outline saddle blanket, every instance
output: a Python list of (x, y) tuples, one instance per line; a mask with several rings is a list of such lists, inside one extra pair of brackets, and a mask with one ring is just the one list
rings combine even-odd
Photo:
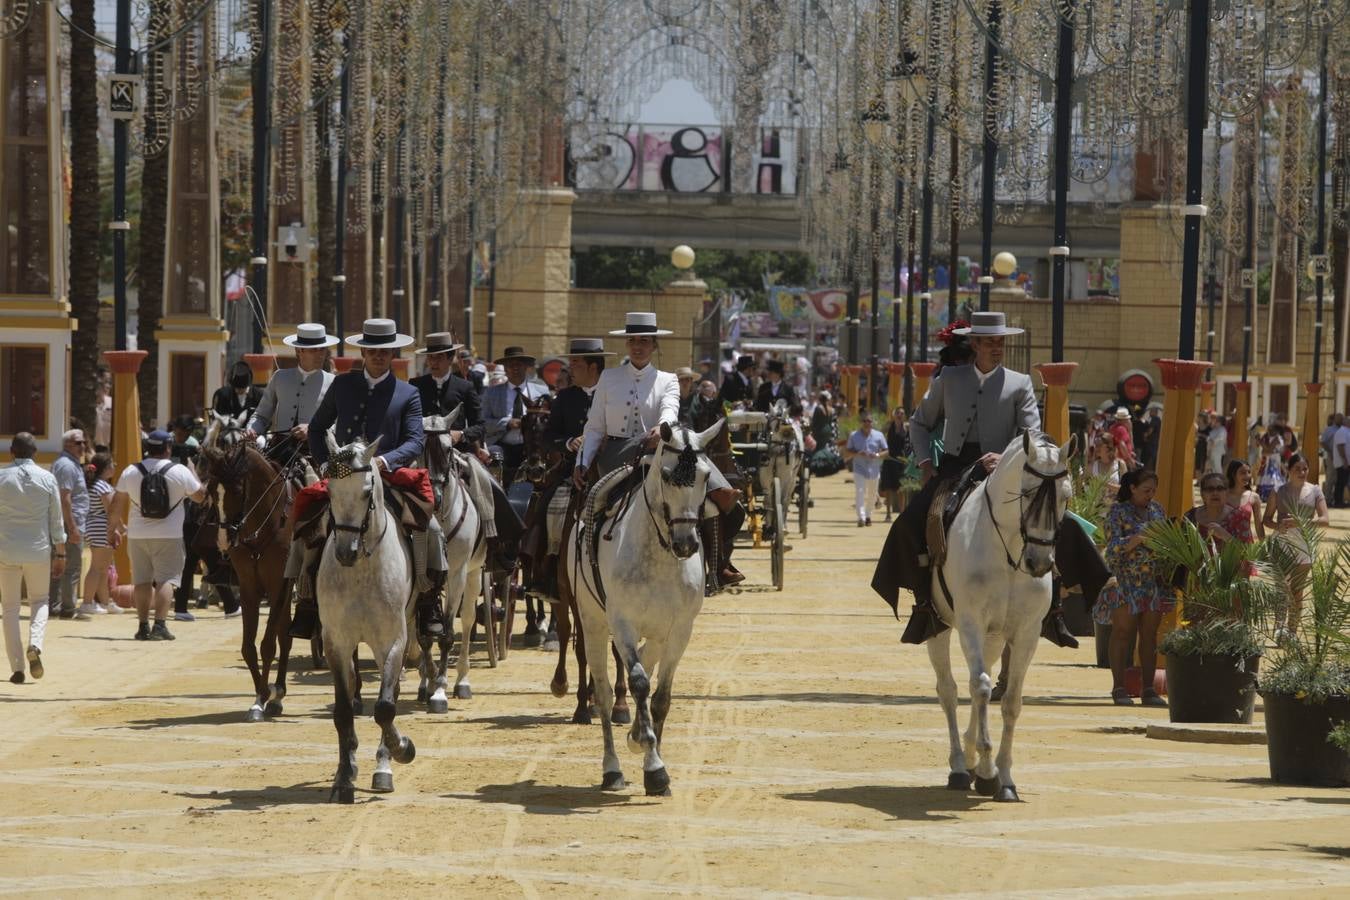
[(561, 547), (561, 542), (567, 511), (570, 505), (572, 493), (571, 484), (564, 482), (558, 486), (550, 500), (546, 514), (548, 555), (559, 555)]
[[(393, 489), (404, 500), (403, 521), (406, 526), (420, 530), (425, 528), (427, 521), (433, 513), (435, 502), (434, 489), (427, 470), (418, 468), (402, 468), (392, 471), (381, 471), (381, 477), (386, 486)], [(323, 479), (300, 490), (296, 495), (293, 508), (293, 519), (297, 532), (302, 531), (327, 508), (328, 494), (328, 479)]]

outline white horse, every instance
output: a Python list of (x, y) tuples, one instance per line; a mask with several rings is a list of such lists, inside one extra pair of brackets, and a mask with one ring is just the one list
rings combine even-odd
[[(779, 400), (771, 412), (765, 426), (766, 448), (757, 470), (761, 496), (771, 498), (773, 507), (780, 515), (775, 518), (785, 524), (788, 502), (795, 489), (803, 461), (804, 441), (800, 425), (788, 416), (786, 402)], [(778, 495), (774, 491), (775, 478), (778, 482)]]
[(418, 638), (421, 649), (419, 699), (427, 702), (429, 712), (442, 713), (448, 711), (447, 686), (448, 655), (452, 640), (449, 624), (458, 612), (461, 635), (454, 695), (460, 699), (472, 698), (469, 676), (470, 639), (487, 553), (487, 523), (461, 475), (486, 485), (491, 476), (477, 459), (453, 450), (449, 431), (459, 412), (457, 407), (448, 417), (425, 417), (427, 467), (441, 494), (436, 511), (447, 546), (448, 571), (443, 596), (446, 630), (439, 642), (439, 664), (433, 664), (429, 638)]
[[(623, 468), (605, 477), (588, 498), (583, 523), (563, 548), (561, 564), (567, 567), (576, 595), (602, 723), (604, 746), (602, 789), (614, 791), (626, 786), (613, 742), (612, 716), (614, 697), (608, 671), (610, 635), (626, 670), (637, 713), (628, 737), (629, 749), (644, 754), (644, 785), (647, 795), (668, 795), (670, 779), (659, 753), (664, 723), (669, 710), (674, 677), (704, 598), (704, 564), (699, 532), (711, 464), (703, 450), (724, 426), (722, 420), (698, 435), (682, 427), (676, 433), (663, 423), (658, 446), (638, 489), (596, 533), (595, 516), (610, 488), (625, 476)], [(660, 678), (653, 692), (651, 682)]]
[[(1067, 465), (1074, 451), (1075, 439), (1058, 448), (1045, 434), (1026, 432), (1009, 444), (995, 470), (968, 495), (947, 533), (947, 559), (933, 574), (933, 597), (941, 618), (953, 628), (926, 642), (937, 677), (937, 692), (948, 724), (950, 747), (948, 788), (969, 791), (973, 774), (976, 792), (1005, 803), (1019, 800), (1011, 772), (1013, 735), (1022, 705), (1023, 682), (1038, 644), (1042, 621), (1050, 606), (1055, 543), (1073, 489)], [(992, 686), (989, 670), (1002, 654), (1005, 643), (1010, 649), (1007, 688), (1002, 699), (1002, 733), (996, 760), (992, 758), (988, 715)], [(951, 670), (950, 635), (957, 632), (969, 671), (971, 713), (963, 744), (957, 721), (957, 686)]]
[(342, 803), (353, 803), (358, 742), (353, 719), (353, 690), (359, 676), (353, 663), (357, 643), (364, 642), (373, 650), (381, 675), (379, 694), (373, 716), (383, 731), (371, 790), (384, 793), (394, 790), (390, 757), (401, 763), (411, 762), (416, 752), (412, 741), (399, 733), (394, 723), (399, 682), (407, 641), (407, 619), (413, 599), (413, 564), (410, 549), (401, 538), (394, 515), (385, 506), (382, 481), (372, 465), (380, 439), (368, 446), (359, 441), (339, 449), (330, 431), (326, 437), (330, 457), (327, 470), (331, 529), (324, 547), (317, 578), (317, 596), (323, 620), (324, 653), (333, 676), (335, 699), (332, 713), (339, 740), (339, 765), (330, 795)]

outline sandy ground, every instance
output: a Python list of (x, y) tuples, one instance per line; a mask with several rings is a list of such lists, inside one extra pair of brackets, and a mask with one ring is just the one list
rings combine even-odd
[[(475, 697), (436, 717), (417, 708), (413, 677), (405, 676), (399, 722), (419, 748), (415, 762), (395, 769), (395, 794), (359, 793), (354, 807), (326, 803), (336, 757), (328, 676), (300, 664), (281, 720), (246, 725), (248, 681), (237, 651), (239, 624), (214, 611), (176, 628), (175, 644), (137, 644), (131, 615), (51, 625), (43, 681), (18, 686), (2, 683), (0, 893), (114, 897), (251, 895), (267, 897), (409, 895), (418, 890), (501, 896), (654, 894), (864, 896), (991, 894), (1060, 897), (1267, 894), (1350, 896), (1350, 792), (1273, 786), (1263, 747), (1173, 743), (1144, 738), (1145, 723), (1166, 720), (1166, 711), (1110, 706), (1108, 674), (1092, 667), (1092, 650), (1063, 651), (1043, 642), (1030, 676), (1015, 769), (1024, 803), (1008, 806), (945, 790), (946, 738), (925, 653), (898, 643), (900, 627), (866, 586), (885, 528), (857, 529), (848, 506), (853, 489), (839, 476), (817, 481), (810, 539), (793, 538), (786, 592), (769, 591), (766, 553), (741, 552), (747, 589), (707, 602), (680, 674), (663, 752), (674, 781), (670, 799), (600, 792), (600, 728), (568, 725), (570, 702), (548, 695), (552, 656), (519, 648), (495, 671), (475, 649)], [(368, 787), (378, 730), (369, 717), (360, 722), (360, 788)], [(640, 783), (640, 761), (621, 746), (627, 775)]]

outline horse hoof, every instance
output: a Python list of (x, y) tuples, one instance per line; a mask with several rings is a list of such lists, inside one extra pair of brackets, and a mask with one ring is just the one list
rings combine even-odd
[(976, 774), (974, 777), (974, 786), (976, 793), (982, 796), (989, 797), (993, 797), (998, 789), (999, 785), (997, 776), (986, 779), (981, 777)]
[(394, 789), (392, 773), (384, 772), (375, 772), (372, 777), (371, 791), (377, 793), (391, 793)]
[(543, 636), (537, 632), (532, 634), (526, 632), (522, 637), (523, 646), (528, 648), (539, 647), (543, 644)]
[(278, 700), (271, 700), (264, 706), (264, 715), (269, 718), (280, 717), (283, 713), (283, 704)]
[(461, 684), (457, 684), (454, 689), (455, 697), (458, 699), (465, 700), (472, 699), (472, 693), (470, 685), (466, 683)]
[(427, 701), (427, 709), (428, 713), (441, 714), (448, 712), (448, 700), (444, 698), (438, 699), (434, 698)]
[(570, 691), (570, 685), (565, 681), (555, 681), (550, 682), (550, 691), (555, 698), (561, 698), (567, 695)]
[(601, 789), (608, 791), (616, 791), (624, 789), (627, 785), (621, 772), (605, 772), (602, 781)]
[(398, 747), (390, 751), (393, 760), (401, 764), (407, 764), (412, 762), (416, 756), (416, 749), (412, 740), (404, 735), (399, 742)]
[(666, 769), (663, 767), (656, 770), (644, 771), (644, 788), (647, 796), (670, 796), (670, 778)]
[(948, 774), (947, 789), (957, 791), (967, 792), (971, 789), (972, 783), (972, 776), (968, 773), (961, 773), (953, 772)]
[(334, 787), (330, 800), (334, 800), (338, 803), (343, 804), (350, 804), (354, 803), (354, 787), (351, 785), (340, 785)]
[(583, 708), (578, 708), (574, 713), (571, 720), (571, 724), (582, 725), (591, 725), (593, 720), (591, 712), (587, 709)]
[(320, 654), (312, 653), (312, 668), (317, 669), (326, 669), (326, 659)]
[(627, 706), (616, 706), (612, 710), (611, 721), (615, 724), (630, 724), (632, 720), (630, 711)]
[(545, 652), (558, 652), (560, 648), (560, 641), (556, 632), (549, 631), (544, 637), (542, 648)]
[(263, 709), (255, 704), (248, 711), (246, 715), (246, 721), (250, 723), (256, 723), (264, 721), (264, 716)]
[(428, 693), (426, 687), (419, 687), (417, 694), (417, 702), (426, 702), (428, 698)]
[(994, 797), (996, 802), (1020, 802), (1020, 798), (1014, 785), (1006, 785), (999, 788)]
[(990, 701), (993, 702), (997, 702), (1001, 701), (1006, 691), (1006, 685), (1002, 682), (997, 682), (991, 692)]

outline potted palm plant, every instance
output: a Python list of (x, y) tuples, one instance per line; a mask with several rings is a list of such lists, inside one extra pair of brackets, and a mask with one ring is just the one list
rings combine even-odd
[[(1076, 473), (1072, 497), (1069, 502), (1068, 511), (1083, 527), (1100, 549), (1105, 544), (1105, 522), (1108, 509), (1115, 498), (1107, 476), (1091, 477), (1080, 468)], [(1075, 596), (1065, 599), (1065, 618), (1071, 632), (1077, 636), (1095, 635), (1097, 668), (1111, 668), (1107, 652), (1110, 639), (1111, 625), (1093, 624), (1091, 613), (1080, 592)]]
[(1262, 546), (1231, 539), (1219, 545), (1203, 537), (1190, 520), (1154, 522), (1147, 532), (1147, 545), (1157, 558), (1176, 573), (1173, 582), (1181, 587), (1183, 621), (1180, 627), (1166, 635), (1157, 648), (1165, 655), (1170, 719), (1175, 722), (1251, 723), (1254, 711), (1258, 667), (1263, 647), (1260, 627), (1282, 595), (1279, 586), (1257, 568)]
[(1328, 541), (1310, 521), (1299, 520), (1296, 540), (1276, 539), (1268, 541), (1268, 567), (1292, 609), (1302, 603), (1301, 615), (1274, 633), (1278, 645), (1260, 679), (1272, 780), (1278, 783), (1323, 786), (1350, 786), (1350, 598), (1345, 591), (1350, 581), (1350, 540)]

